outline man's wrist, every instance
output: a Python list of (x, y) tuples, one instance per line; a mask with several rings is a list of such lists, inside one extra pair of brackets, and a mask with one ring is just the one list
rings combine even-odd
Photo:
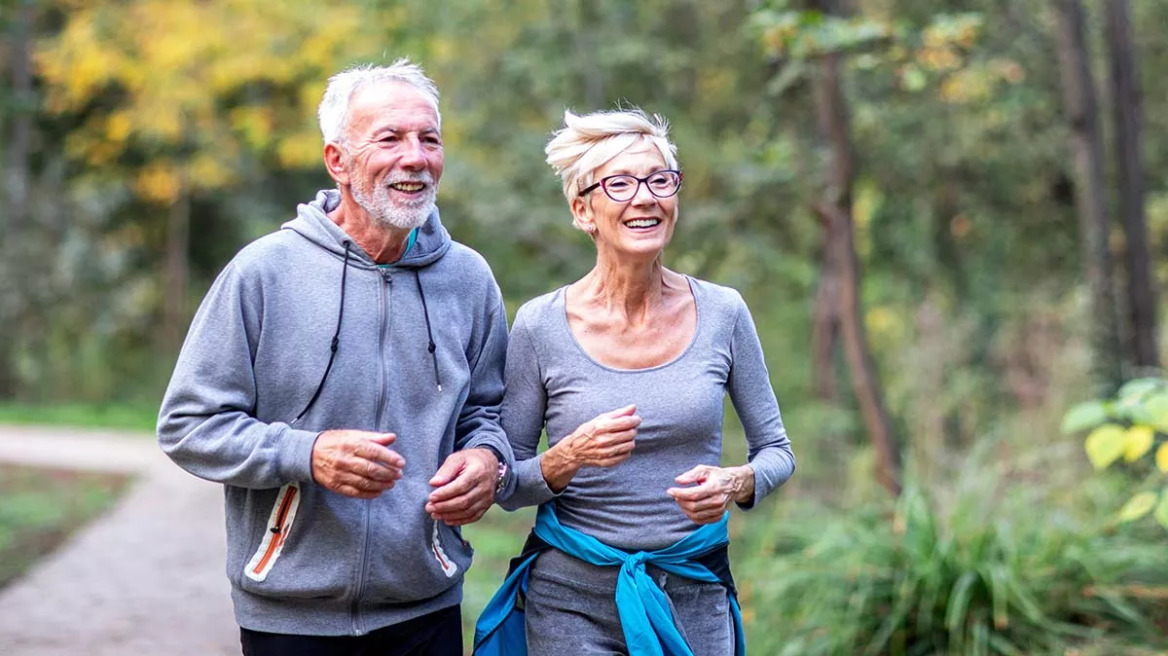
[(506, 459), (501, 451), (497, 448), (488, 444), (483, 444), (475, 447), (489, 451), (495, 456), (497, 463), (496, 467), (494, 491), (496, 496), (502, 493), (506, 483), (508, 474), (510, 470)]

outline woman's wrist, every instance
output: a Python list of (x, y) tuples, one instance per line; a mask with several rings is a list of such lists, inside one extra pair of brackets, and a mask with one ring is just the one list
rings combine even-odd
[(733, 499), (737, 504), (748, 504), (754, 499), (755, 485), (755, 476), (753, 468), (748, 464), (742, 466), (736, 467), (735, 478), (736, 484)]
[(546, 483), (550, 489), (558, 493), (566, 487), (580, 468), (573, 458), (569, 446), (574, 434), (561, 440), (542, 454), (540, 458), (541, 472)]

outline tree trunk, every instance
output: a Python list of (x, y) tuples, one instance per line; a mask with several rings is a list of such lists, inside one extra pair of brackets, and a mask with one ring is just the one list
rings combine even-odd
[(837, 389), (833, 356), (839, 342), (839, 306), (840, 268), (836, 255), (839, 250), (833, 247), (832, 227), (831, 220), (823, 219), (825, 240), (821, 261), (820, 273), (813, 311), (813, 320), (812, 331), (813, 385), (819, 398), (824, 401), (833, 401), (837, 395)]
[(1142, 117), (1136, 58), (1131, 40), (1130, 9), (1128, 0), (1106, 0), (1106, 34), (1110, 63), (1110, 84), (1116, 145), (1118, 208), (1125, 235), (1125, 253), (1129, 332), (1126, 340), (1128, 357), (1135, 366), (1141, 368), (1156, 368), (1159, 364), (1157, 340), (1156, 297), (1150, 269), (1144, 201), (1143, 178), (1144, 174), (1139, 147)]
[(1079, 0), (1058, 0), (1057, 8), (1060, 61), (1066, 109), (1071, 130), (1070, 140), (1076, 178), (1076, 200), (1086, 273), (1090, 296), (1090, 317), (1088, 321), (1092, 353), (1092, 370), (1094, 381), (1103, 395), (1111, 395), (1122, 382), (1123, 374), (1109, 243), (1109, 227), (1104, 195), (1103, 150), (1098, 125), (1098, 112), (1095, 88), (1090, 68), (1084, 29), (1085, 15)]
[(15, 234), (26, 223), (29, 211), (30, 167), (29, 159), (35, 107), (30, 52), (30, 37), (32, 30), (34, 9), (31, 0), (23, 0), (16, 9), (9, 38), (11, 58), (12, 101), (14, 108), (9, 141), (6, 146), (5, 213), (8, 217), (7, 234)]
[(604, 82), (601, 67), (591, 64), (595, 56), (596, 48), (596, 33), (600, 27), (599, 13), (592, 0), (580, 0), (576, 6), (579, 24), (574, 31), (574, 44), (578, 60), (583, 67), (581, 72), (586, 111), (595, 111), (603, 108), (604, 99)]
[[(22, 0), (14, 9), (11, 24), (6, 37), (10, 61), (11, 89), (7, 101), (11, 109), (7, 143), (4, 147), (4, 210), (0, 214), (0, 255), (5, 261), (4, 268), (14, 272), (21, 269), (22, 251), (18, 251), (16, 245), (22, 233), (27, 234), (31, 185), (30, 154), (34, 124), (35, 103), (30, 52), (34, 10), (31, 0)], [(11, 308), (0, 308), (0, 320), (6, 325), (0, 326), (0, 399), (13, 398), (16, 394), (18, 384), (14, 348), (21, 316), (27, 311), (27, 291), (18, 290)], [(18, 276), (11, 276), (12, 281), (20, 280)]]
[(851, 196), (854, 173), (854, 162), (849, 133), (846, 102), (840, 87), (837, 56), (828, 55), (823, 58), (816, 100), (821, 129), (829, 144), (831, 153), (829, 179), (824, 198), (815, 208), (817, 213), (828, 226), (828, 259), (838, 270), (838, 314), (842, 341), (855, 393), (868, 434), (876, 452), (878, 464), (877, 479), (892, 495), (899, 495), (901, 488), (901, 459), (900, 448), (884, 400), (881, 386), (868, 345), (863, 320), (862, 302), (860, 296), (861, 274), (855, 250)]

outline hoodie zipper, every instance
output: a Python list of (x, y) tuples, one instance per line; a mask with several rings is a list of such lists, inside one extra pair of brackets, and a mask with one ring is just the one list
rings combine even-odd
[[(360, 605), (365, 586), (369, 555), (369, 542), (372, 500), (364, 500), (364, 530), (359, 567), (358, 585), (351, 604), (352, 630), (354, 636), (363, 635)], [(382, 291), (379, 295), (379, 304), (381, 308), (381, 324), (379, 328), (378, 349), (381, 361), (385, 362), (385, 350), (387, 327), (389, 322), (390, 306), (389, 298), (392, 292), (392, 277), (389, 271), (379, 271), (383, 282)], [(377, 406), (376, 426), (383, 426), (384, 419), (387, 379), (383, 365), (381, 370), (381, 382)]]
[(370, 512), (370, 506), (373, 500), (363, 500), (364, 514), (364, 527), (361, 554), (359, 561), (359, 572), (357, 589), (351, 605), (352, 619), (352, 630), (354, 636), (360, 636), (365, 633), (362, 624), (360, 605), (363, 592), (365, 586), (367, 566), (369, 554)]
[(378, 338), (378, 352), (382, 365), (379, 369), (380, 381), (376, 416), (377, 426), (384, 426), (386, 403), (386, 395), (388, 376), (385, 364), (387, 360), (386, 347), (389, 329), (392, 297), (392, 275), (387, 269), (379, 272), (383, 281), (382, 292), (379, 296), (381, 315)]

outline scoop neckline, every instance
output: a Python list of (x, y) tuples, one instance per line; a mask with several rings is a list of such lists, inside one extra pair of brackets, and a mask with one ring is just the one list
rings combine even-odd
[(560, 323), (568, 338), (582, 357), (594, 366), (613, 373), (629, 374), (653, 372), (669, 367), (681, 361), (689, 354), (697, 340), (702, 328), (702, 311), (696, 284), (694, 279), (686, 274), (681, 274), (685, 279), (694, 300), (695, 314), (695, 325), (690, 341), (682, 351), (675, 357), (660, 364), (644, 368), (630, 369), (615, 367), (601, 362), (589, 354), (573, 333), (567, 316), (566, 297), (568, 285), (561, 287), (558, 291), (558, 298)]

